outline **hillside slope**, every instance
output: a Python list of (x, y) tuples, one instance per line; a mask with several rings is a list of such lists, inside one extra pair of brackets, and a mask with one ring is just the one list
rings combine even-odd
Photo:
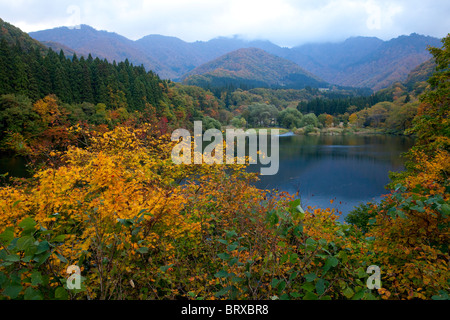
[(349, 39), (342, 43), (305, 45), (300, 47), (293, 48), (286, 58), (290, 59), (316, 75), (331, 83), (346, 86), (369, 87), (376, 91), (399, 81), (404, 82), (411, 71), (432, 57), (426, 49), (430, 46), (440, 47), (440, 39), (414, 34), (407, 36), (401, 36), (386, 42), (376, 38), (357, 37)]
[(29, 33), (31, 37), (42, 42), (58, 43), (68, 47), (80, 54), (86, 57), (90, 54), (101, 59), (106, 59), (112, 63), (113, 61), (120, 62), (127, 59), (135, 65), (144, 65), (147, 70), (151, 70), (160, 73), (164, 71), (164, 67), (158, 61), (154, 60), (136, 46), (135, 42), (115, 33), (104, 31), (99, 31), (87, 25), (81, 25), (80, 29), (76, 29), (64, 27)]
[(23, 50), (27, 51), (37, 48), (43, 52), (47, 51), (47, 47), (38, 41), (34, 39), (27, 34), (23, 32), (18, 28), (4, 21), (0, 17), (0, 40), (5, 40), (8, 45), (14, 45), (18, 44)]
[(261, 49), (255, 48), (247, 48), (237, 50), (222, 56), (195, 69), (183, 77), (185, 84), (197, 85), (203, 87), (216, 87), (232, 85), (236, 87), (244, 85), (251, 87), (286, 88), (297, 89), (301, 89), (307, 86), (317, 87), (328, 86), (325, 82), (317, 77), (306, 71), (291, 61), (272, 55)]

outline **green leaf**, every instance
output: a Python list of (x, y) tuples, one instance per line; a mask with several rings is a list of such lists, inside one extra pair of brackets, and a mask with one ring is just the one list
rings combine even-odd
[(163, 272), (167, 272), (171, 267), (172, 269), (173, 265), (172, 263), (171, 265), (160, 267), (160, 270)]
[(13, 203), (12, 208), (14, 208), (21, 202), (23, 201), (21, 200), (17, 200), (17, 201)]
[(292, 292), (294, 293), (290, 293), (291, 297), (296, 298), (294, 299), (299, 298), (301, 297), (301, 294), (297, 292)]
[(138, 252), (142, 254), (147, 254), (149, 252), (149, 248), (145, 247), (140, 247), (142, 248), (137, 249), (137, 253)]
[(221, 253), (217, 255), (219, 256), (218, 257), (223, 260), (225, 260), (225, 261), (230, 259), (231, 256), (227, 253)]
[(280, 281), (279, 279), (273, 279), (271, 283), (271, 287), (274, 288), (276, 288), (278, 284)]
[(357, 271), (358, 275), (358, 278), (366, 278), (368, 275), (363, 268), (359, 268)]
[(221, 297), (229, 292), (227, 291), (230, 291), (231, 287), (232, 286), (227, 286), (229, 287), (224, 288), (215, 294), (216, 297)]
[(24, 231), (29, 230), (33, 230), (33, 232), (36, 225), (36, 223), (33, 219), (29, 218), (26, 218), (20, 222), (19, 225), (20, 228), (24, 229)]
[(67, 259), (57, 252), (55, 250), (55, 254), (60, 261), (64, 263), (68, 263)]
[(232, 231), (231, 231), (226, 234), (226, 238), (231, 239), (229, 238), (236, 237), (238, 235), (234, 230)]
[(58, 287), (55, 291), (55, 299), (60, 300), (68, 300), (69, 296), (67, 290), (62, 287)]
[(17, 249), (20, 251), (24, 251), (28, 249), (35, 241), (35, 240), (33, 237), (29, 236), (20, 237), (17, 243)]
[(132, 236), (136, 236), (137, 235), (141, 232), (142, 228), (143, 227), (139, 227), (135, 228), (132, 232)]
[(42, 243), (41, 241), (37, 247), (37, 251), (34, 253), (37, 255), (41, 254), (49, 250), (50, 248), (49, 243), (46, 241), (42, 241)]
[(311, 292), (307, 292), (303, 299), (306, 300), (318, 300), (318, 299), (317, 295)]
[(289, 295), (285, 293), (286, 294), (284, 294), (280, 296), (280, 300), (286, 301), (291, 299), (290, 298)]
[(23, 288), (21, 285), (14, 284), (7, 286), (3, 291), (3, 295), (7, 296), (8, 297), (13, 300), (17, 298), (22, 290)]
[(309, 292), (313, 292), (315, 289), (315, 285), (313, 283), (309, 282), (310, 283), (306, 283), (301, 286), (305, 291)]
[(372, 293), (368, 292), (369, 293), (365, 293), (363, 300), (369, 300), (369, 301), (373, 300), (377, 300), (377, 299)]
[(290, 259), (289, 257), (291, 263), (293, 264), (296, 263), (299, 257), (298, 258), (298, 254), (294, 253), (292, 255), (291, 253)]
[(311, 238), (308, 238), (306, 241), (306, 249), (309, 251), (314, 251), (316, 247), (316, 243), (317, 244), (315, 240)]
[(446, 300), (450, 300), (450, 296), (449, 295), (446, 291), (442, 290), (440, 290), (439, 293), (439, 295), (436, 295), (432, 296), (432, 300), (439, 301)]
[(140, 211), (138, 215), (139, 216), (149, 216), (150, 214), (147, 209), (144, 209)]
[(2, 288), (4, 284), (7, 280), (7, 276), (4, 273), (0, 272), (0, 288)]
[(231, 280), (231, 282), (235, 283), (239, 283), (244, 281), (244, 279), (239, 277), (233, 277)]
[(220, 271), (215, 274), (216, 279), (217, 278), (224, 278), (228, 277), (229, 273), (223, 270)]
[(285, 280), (281, 280), (278, 284), (278, 292), (280, 293), (286, 288), (286, 284), (287, 285)]
[(298, 275), (298, 272), (293, 272), (290, 276), (289, 281), (293, 281)]
[(1, 234), (0, 235), (0, 240), (4, 243), (2, 244), (6, 245), (6, 246), (10, 244), (10, 243), (14, 238), (14, 231), (12, 228), (8, 228)]
[(24, 296), (24, 300), (43, 300), (43, 297), (40, 291), (35, 289), (31, 287), (28, 287), (25, 291)]
[(289, 203), (289, 207), (292, 213), (295, 210), (297, 210), (298, 206), (302, 205), (301, 204), (301, 200), (299, 199), (295, 199), (297, 200), (292, 201)]
[(450, 205), (446, 204), (443, 204), (440, 209), (440, 211), (444, 218), (445, 218), (450, 215)]
[(49, 251), (35, 257), (34, 260), (35, 261), (39, 264), (37, 265), (39, 266), (45, 263), (49, 257), (50, 257), (52, 253)]
[(351, 288), (347, 287), (348, 288), (344, 289), (343, 293), (345, 297), (348, 297), (346, 298), (350, 299), (354, 296), (354, 292)]
[(235, 265), (236, 264), (238, 264), (239, 260), (236, 256), (235, 258), (233, 258), (228, 261), (228, 265), (231, 267)]
[(5, 261), (12, 262), (16, 262), (20, 261), (20, 257), (16, 255), (12, 254), (13, 255), (8, 255), (5, 257)]
[(118, 222), (121, 224), (126, 227), (130, 227), (134, 224), (132, 220), (128, 219), (118, 219)]
[(320, 295), (322, 295), (325, 291), (325, 281), (322, 279), (318, 279), (318, 281), (317, 281), (315, 286), (317, 294)]
[(52, 242), (59, 243), (63, 243), (66, 237), (66, 235), (59, 235), (57, 236), (51, 240)]
[(311, 273), (307, 275), (306, 274), (305, 278), (307, 282), (311, 282), (315, 280), (317, 276), (315, 273)]
[(42, 275), (38, 270), (37, 272), (36, 270), (32, 272), (31, 277), (31, 283), (33, 286), (37, 286), (44, 283), (43, 280)]
[(333, 267), (333, 268), (337, 266), (339, 262), (340, 261), (336, 258), (332, 256), (329, 256), (326, 261), (323, 267), (323, 271), (326, 272), (331, 268)]
[(352, 300), (360, 300), (364, 297), (365, 291), (364, 289), (360, 289), (353, 297)]
[(301, 236), (303, 232), (304, 228), (303, 229), (303, 225), (301, 222), (299, 225), (294, 228), (294, 235), (297, 236)]
[(278, 247), (283, 248), (287, 247), (286, 246), (286, 243), (282, 241), (278, 242)]
[(272, 226), (276, 225), (279, 221), (279, 218), (277, 213), (275, 212), (277, 211), (273, 211), (268, 214), (268, 221), (271, 225)]
[(341, 250), (336, 256), (344, 263), (345, 263), (349, 260), (348, 259), (347, 253), (343, 250)]
[(289, 254), (284, 254), (281, 259), (280, 262), (282, 264), (284, 264), (289, 258)]

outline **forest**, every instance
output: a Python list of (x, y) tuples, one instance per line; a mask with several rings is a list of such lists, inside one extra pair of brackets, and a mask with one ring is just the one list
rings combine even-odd
[[(339, 104), (331, 104), (327, 93), (305, 89), (296, 91), (263, 89), (224, 91), (219, 95), (205, 89), (173, 83), (126, 61), (118, 63), (48, 52), (2, 41), (0, 49), (0, 129), (2, 150), (28, 157), (34, 164), (33, 176), (28, 179), (11, 178), (0, 186), (0, 299), (23, 300), (217, 300), (352, 300), (449, 299), (449, 240), (450, 207), (449, 160), (450, 35), (443, 39), (443, 48), (430, 48), (436, 62), (436, 69), (421, 94), (412, 92), (400, 83), (384, 92), (364, 97), (338, 97)], [(174, 145), (170, 138), (171, 128), (190, 127), (195, 120), (203, 120), (206, 128), (220, 128), (231, 124), (244, 127), (282, 126), (290, 129), (344, 126), (368, 126), (394, 130), (416, 136), (416, 145), (409, 153), (407, 171), (391, 175), (390, 191), (381, 203), (362, 206), (344, 223), (339, 223), (337, 213), (327, 208), (304, 208), (296, 195), (256, 188), (250, 183), (259, 177), (246, 171), (244, 165), (175, 165), (169, 156)], [(372, 265), (382, 266), (381, 289), (369, 289), (367, 268)], [(82, 286), (74, 289), (66, 278), (69, 266), (79, 267)]]

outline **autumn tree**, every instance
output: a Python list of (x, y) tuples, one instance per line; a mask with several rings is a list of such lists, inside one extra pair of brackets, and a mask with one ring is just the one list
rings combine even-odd
[(450, 34), (442, 40), (443, 44), (443, 48), (430, 48), (429, 50), (433, 55), (437, 65), (436, 71), (429, 80), (430, 88), (421, 97), (421, 104), (418, 111), (418, 114), (414, 122), (415, 125), (411, 132), (417, 135), (418, 143), (417, 148), (421, 149), (428, 153), (435, 152), (436, 149), (449, 151), (450, 119), (450, 68)]
[(448, 230), (450, 223), (450, 196), (448, 191), (450, 186), (449, 177), (450, 169), (449, 160), (449, 103), (450, 73), (449, 69), (450, 57), (450, 35), (443, 39), (443, 48), (430, 48), (438, 66), (437, 71), (429, 80), (430, 87), (421, 98), (421, 104), (411, 132), (417, 135), (416, 144), (409, 154), (411, 161), (406, 172), (398, 175), (393, 175), (395, 182), (391, 185), (394, 189), (380, 205), (373, 205), (373, 211), (378, 215), (369, 222), (370, 229), (369, 236), (373, 237), (372, 247), (378, 264), (384, 268), (383, 281), (386, 287), (380, 291), (384, 299), (424, 299), (448, 297), (449, 288), (448, 281), (449, 269), (448, 262), (450, 258), (448, 244), (450, 240)]

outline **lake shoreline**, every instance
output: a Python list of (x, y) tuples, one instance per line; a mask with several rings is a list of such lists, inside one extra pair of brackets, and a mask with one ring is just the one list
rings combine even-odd
[(382, 129), (368, 128), (330, 128), (320, 129), (316, 128), (316, 130), (310, 132), (306, 132), (302, 127), (301, 129), (297, 129), (291, 132), (295, 135), (301, 136), (304, 135), (314, 135), (318, 136), (322, 135), (327, 136), (353, 135), (365, 136), (382, 135), (397, 136), (412, 137), (412, 136), (399, 133), (388, 132)]

